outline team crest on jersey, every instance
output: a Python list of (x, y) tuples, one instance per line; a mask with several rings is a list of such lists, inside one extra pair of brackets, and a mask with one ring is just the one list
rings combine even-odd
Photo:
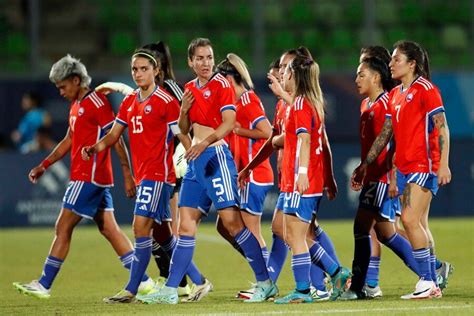
[(211, 91), (210, 90), (206, 90), (206, 92), (205, 90), (203, 94), (204, 98), (208, 99), (206, 98), (209, 98), (211, 95)]
[(413, 98), (413, 94), (411, 93), (409, 93), (406, 97), (406, 102), (410, 102)]
[(81, 116), (83, 115), (85, 110), (84, 109), (83, 107), (80, 107), (78, 111), (78, 115)]
[(144, 109), (145, 114), (149, 114), (152, 110), (152, 106), (150, 105), (146, 105)]

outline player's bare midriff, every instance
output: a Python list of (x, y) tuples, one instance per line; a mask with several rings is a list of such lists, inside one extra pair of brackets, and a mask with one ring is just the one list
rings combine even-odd
[[(194, 136), (192, 141), (192, 145), (195, 145), (199, 143), (205, 139), (210, 135), (216, 131), (212, 127), (201, 125), (197, 123), (193, 123), (193, 128)], [(223, 140), (219, 140), (209, 145), (208, 147), (214, 146), (223, 145), (225, 144)]]

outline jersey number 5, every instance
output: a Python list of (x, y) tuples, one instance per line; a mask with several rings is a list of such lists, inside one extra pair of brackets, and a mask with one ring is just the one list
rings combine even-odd
[(133, 128), (132, 132), (135, 134), (142, 133), (143, 131), (143, 124), (141, 120), (142, 120), (142, 116), (134, 116), (131, 118), (132, 126), (133, 124)]

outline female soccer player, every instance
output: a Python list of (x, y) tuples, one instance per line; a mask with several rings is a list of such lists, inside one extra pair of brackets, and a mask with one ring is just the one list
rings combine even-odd
[[(439, 289), (435, 284), (431, 271), (429, 243), (429, 237), (422, 223), (423, 218), (427, 216), (432, 196), (436, 194), (439, 186), (447, 185), (451, 180), (451, 173), (449, 167), (449, 131), (446, 120), (442, 100), (438, 89), (428, 80), (430, 74), (428, 57), (426, 52), (418, 43), (409, 41), (399, 41), (394, 46), (390, 67), (392, 78), (401, 81), (401, 85), (396, 87), (390, 92), (389, 99), (390, 109), (381, 132), (375, 141), (362, 164), (354, 171), (353, 182), (355, 186), (360, 186), (370, 164), (374, 162), (381, 151), (388, 143), (393, 133), (396, 141), (395, 158), (395, 163), (397, 167), (397, 183), (399, 192), (403, 192), (402, 201), (402, 213), (401, 218), (412, 247), (420, 278), (413, 293), (402, 296), (403, 299), (419, 299), (439, 296)], [(439, 166), (432, 163), (433, 149), (429, 147), (429, 138), (434, 126), (437, 130), (440, 160)]]
[[(371, 238), (370, 233), (374, 228), (379, 240), (392, 250), (417, 274), (417, 266), (408, 241), (402, 236), (398, 234), (394, 224), (396, 211), (399, 210), (399, 197), (390, 198), (388, 194), (393, 151), (393, 146), (388, 145), (378, 157), (376, 162), (368, 167), (359, 199), (360, 203), (354, 223), (354, 235), (355, 243), (353, 267), (353, 275), (350, 289), (341, 295), (341, 299), (350, 300), (373, 297), (374, 290), (370, 288), (371, 284), (365, 287), (367, 273), (371, 259)], [(388, 93), (394, 85), (387, 62), (377, 57), (363, 58), (357, 70), (356, 83), (360, 94), (367, 96), (362, 102), (361, 106), (360, 129), (361, 153), (361, 161), (365, 159), (370, 147), (382, 128), (388, 108)]]
[(156, 85), (155, 78), (160, 71), (160, 63), (154, 52), (148, 49), (142, 48), (135, 51), (131, 60), (131, 71), (133, 79), (139, 89), (130, 94), (123, 100), (115, 122), (110, 132), (103, 139), (92, 146), (83, 147), (82, 157), (87, 160), (94, 154), (101, 152), (115, 143), (126, 128), (129, 127), (129, 135), (134, 172), (138, 189), (137, 197), (135, 205), (133, 226), (136, 246), (129, 281), (125, 288), (114, 296), (103, 299), (108, 303), (127, 303), (134, 302), (137, 291), (137, 281), (141, 278), (145, 271), (151, 256), (152, 244), (151, 232), (155, 220), (160, 224), (170, 221), (169, 199), (176, 179), (172, 162), (173, 142), (173, 135), (179, 138), (184, 145), (189, 147), (190, 140), (188, 136), (181, 134), (177, 125), (177, 121), (179, 114), (179, 103), (162, 88)]
[(220, 74), (213, 74), (214, 58), (211, 42), (203, 37), (192, 40), (188, 48), (188, 64), (198, 77), (186, 84), (179, 120), (179, 125), (183, 133), (188, 133), (192, 125), (194, 133), (192, 147), (185, 153), (189, 163), (188, 169), (184, 177), (180, 194), (180, 234), (177, 246), (173, 254), (170, 275), (166, 284), (159, 292), (149, 296), (150, 300), (156, 303), (171, 304), (177, 303), (177, 286), (192, 258), (195, 246), (195, 236), (201, 216), (207, 214), (212, 202), (218, 211), (221, 219), (228, 232), (236, 239), (246, 256), (256, 276), (257, 282), (257, 289), (252, 299), (246, 302), (261, 302), (276, 294), (277, 288), (269, 278), (259, 243), (255, 237), (244, 225), (238, 208), (237, 175), (234, 162), (226, 143), (229, 141), (225, 138), (233, 128), (235, 123), (234, 95), (229, 82)]
[[(231, 148), (237, 167), (237, 171), (240, 171), (255, 155), (270, 136), (272, 131), (270, 124), (267, 118), (262, 104), (260, 100), (253, 90), (253, 83), (244, 61), (237, 55), (230, 53), (225, 60), (220, 63), (217, 67), (217, 72), (224, 76), (231, 84), (234, 91), (236, 101), (236, 126), (233, 130), (234, 134), (233, 142)], [(265, 262), (268, 260), (268, 251), (261, 232), (260, 222), (266, 195), (273, 185), (273, 173), (269, 159), (267, 159), (251, 172), (245, 187), (241, 188), (240, 195), (240, 205), (241, 215), (245, 225), (256, 238), (259, 242)]]
[(323, 159), (322, 155), (323, 147), (324, 102), (319, 83), (319, 66), (314, 60), (306, 56), (297, 55), (286, 68), (283, 75), (284, 90), (291, 92), (294, 102), (289, 110), (285, 124), (285, 135), (273, 138), (273, 144), (281, 146), (281, 141), (284, 136), (284, 147), (282, 173), (281, 190), (284, 195), (284, 203), (283, 207), (284, 215), (285, 239), (292, 251), (292, 268), (296, 283), (296, 289), (285, 297), (275, 300), (276, 304), (301, 303), (314, 302), (310, 292), (310, 271), (312, 259), (322, 265), (333, 279), (334, 295), (339, 296), (350, 274), (346, 268), (339, 267), (324, 251), (322, 247), (312, 239), (307, 238), (307, 231), (313, 218), (313, 212), (317, 212), (319, 201), (322, 195), (324, 182)]
[[(69, 115), (69, 128), (65, 137), (54, 149), (41, 164), (32, 169), (28, 175), (31, 182), (36, 183), (50, 165), (63, 158), (71, 150), (71, 170), (70, 181), (63, 200), (63, 206), (56, 223), (55, 236), (40, 279), (26, 284), (14, 283), (13, 285), (21, 292), (40, 298), (49, 298), (52, 284), (68, 254), (73, 231), (77, 224), (84, 218), (93, 219), (96, 223), (100, 232), (111, 244), (125, 268), (130, 269), (133, 258), (133, 249), (129, 240), (119, 227), (115, 220), (111, 193), (110, 188), (113, 184), (113, 178), (110, 151), (92, 155), (91, 161), (82, 161), (81, 156), (81, 148), (90, 145), (107, 133), (113, 123), (114, 115), (111, 105), (103, 94), (90, 89), (91, 78), (88, 74), (85, 66), (77, 59), (67, 55), (54, 64), (51, 69), (49, 77), (59, 90), (61, 96), (72, 102)], [(124, 144), (121, 139), (115, 146), (122, 168), (127, 196), (131, 198), (135, 197), (135, 187), (129, 166), (129, 161)], [(137, 286), (143, 280), (139, 290), (147, 291), (153, 288), (154, 283), (148, 276), (142, 275), (138, 281)]]

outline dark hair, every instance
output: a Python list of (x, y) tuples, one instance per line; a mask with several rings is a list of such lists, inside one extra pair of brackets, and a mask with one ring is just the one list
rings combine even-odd
[(142, 47), (148, 49), (155, 52), (160, 59), (161, 65), (161, 70), (163, 73), (163, 80), (171, 79), (176, 81), (172, 65), (172, 59), (171, 54), (169, 48), (162, 40), (157, 43), (151, 43)]
[(289, 54), (290, 55), (298, 56), (299, 55), (313, 59), (313, 58), (309, 50), (309, 49), (304, 46), (300, 46), (299, 48), (287, 50), (283, 55)]
[(415, 75), (422, 76), (431, 81), (430, 69), (429, 64), (429, 59), (427, 51), (419, 44), (412, 41), (402, 40), (394, 43), (394, 49), (398, 49), (402, 53), (407, 56), (407, 61), (416, 61)]
[(42, 98), (41, 97), (37, 92), (33, 91), (28, 91), (23, 94), (23, 97), (27, 97), (32, 100), (35, 106), (40, 107), (42, 102)]
[(377, 57), (368, 57), (363, 59), (361, 63), (362, 63), (366, 65), (373, 71), (374, 71), (378, 72), (381, 78), (381, 83), (384, 90), (389, 91), (394, 88), (395, 84), (395, 82), (392, 78), (390, 70), (388, 64), (383, 60)]
[(162, 85), (164, 80), (163, 76), (163, 72), (161, 68), (161, 54), (159, 51), (151, 49), (146, 47), (150, 45), (150, 44), (146, 45), (146, 46), (139, 48), (135, 50), (132, 56), (132, 60), (135, 57), (142, 57), (148, 59), (153, 66), (154, 69), (159, 67), (159, 71), (155, 79), (155, 83)]
[(275, 69), (279, 69), (280, 67), (280, 59), (275, 59), (277, 60), (272, 61), (269, 66), (269, 68), (270, 70)]
[(190, 43), (188, 47), (188, 57), (190, 60), (194, 56), (196, 48), (199, 47), (211, 46), (212, 47), (211, 41), (207, 38), (194, 38)]
[(389, 64), (391, 60), (391, 56), (389, 51), (385, 47), (379, 46), (366, 46), (368, 47), (363, 47), (360, 52), (360, 56), (364, 54), (368, 56), (365, 57), (376, 57), (380, 59), (386, 63), (387, 65)]

